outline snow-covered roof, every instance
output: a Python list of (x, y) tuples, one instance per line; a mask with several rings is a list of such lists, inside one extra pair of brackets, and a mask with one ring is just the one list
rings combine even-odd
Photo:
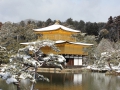
[(23, 45), (28, 45), (33, 43), (34, 44), (36, 43), (34, 42), (26, 42), (22, 43), (19, 43)]
[(63, 40), (59, 40), (54, 42), (57, 44), (58, 43), (62, 43), (67, 42)]
[(36, 29), (32, 29), (35, 31), (49, 31), (56, 30), (60, 28), (67, 31), (72, 32), (81, 32), (79, 30), (75, 30), (64, 26), (63, 25), (55, 24), (47, 27)]
[(73, 44), (83, 45), (90, 46), (94, 44), (85, 43), (75, 42), (71, 42), (60, 40), (54, 42), (57, 43), (62, 43), (67, 42)]
[[(64, 43), (67, 42), (73, 44), (81, 45), (92, 46), (93, 44), (86, 43), (74, 42), (70, 42), (62, 40), (55, 41), (56, 44), (60, 43)], [(21, 43), (19, 44), (28, 45), (32, 43), (34, 44), (36, 42), (24, 42), (26, 43)]]
[(90, 46), (94, 44), (85, 43), (75, 42), (74, 42), (68, 42), (74, 44), (83, 45)]

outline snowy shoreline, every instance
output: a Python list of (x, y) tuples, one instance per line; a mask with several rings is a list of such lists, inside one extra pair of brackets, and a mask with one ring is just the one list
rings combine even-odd
[[(92, 72), (99, 72), (106, 73), (108, 75), (109, 74), (110, 75), (111, 74), (120, 75), (120, 66), (112, 66), (111, 69), (112, 67), (112, 71), (109, 66), (105, 65), (105, 67), (101, 67), (101, 68), (94, 65), (90, 65), (85, 68), (89, 70)], [(109, 73), (108, 74), (108, 72), (109, 72)], [(112, 73), (113, 72), (115, 73)]]

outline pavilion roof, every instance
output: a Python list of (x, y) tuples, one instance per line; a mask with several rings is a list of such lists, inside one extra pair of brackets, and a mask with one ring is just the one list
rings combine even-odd
[(83, 45), (88, 46), (92, 46), (93, 44), (86, 43), (76, 42), (71, 42), (60, 40), (54, 42), (57, 44), (58, 43), (65, 43), (66, 42), (72, 44)]
[[(59, 40), (54, 42), (57, 44), (62, 43), (67, 43), (80, 45), (91, 46), (94, 44), (85, 43), (75, 42), (70, 42), (62, 40)], [(23, 43), (19, 43), (23, 45), (35, 44), (35, 42), (27, 42)]]
[(47, 27), (36, 29), (32, 29), (35, 31), (39, 31), (37, 32), (42, 31), (40, 32), (46, 31), (50, 31), (55, 30), (62, 29), (66, 31), (73, 32), (81, 32), (78, 30), (76, 30), (63, 26), (64, 25), (54, 24), (52, 25), (51, 25)]

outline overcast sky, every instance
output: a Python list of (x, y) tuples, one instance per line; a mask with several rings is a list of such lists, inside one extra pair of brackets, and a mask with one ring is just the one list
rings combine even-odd
[(90, 21), (91, 22), (107, 22), (108, 18), (111, 16), (115, 17), (116, 16), (120, 15), (120, 0), (0, 0), (0, 22), (5, 22), (9, 21), (14, 22), (19, 22), (22, 20), (29, 19), (33, 19), (38, 20), (45, 21), (49, 18), (53, 20), (57, 20), (64, 21), (68, 19), (69, 18), (73, 18), (71, 19), (76, 20), (78, 21), (83, 20), (86, 22)]

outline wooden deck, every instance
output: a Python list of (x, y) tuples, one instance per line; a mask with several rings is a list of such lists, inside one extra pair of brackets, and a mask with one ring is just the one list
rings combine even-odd
[(82, 68), (66, 68), (62, 70), (58, 68), (38, 68), (37, 72), (52, 73), (78, 73), (82, 72)]

